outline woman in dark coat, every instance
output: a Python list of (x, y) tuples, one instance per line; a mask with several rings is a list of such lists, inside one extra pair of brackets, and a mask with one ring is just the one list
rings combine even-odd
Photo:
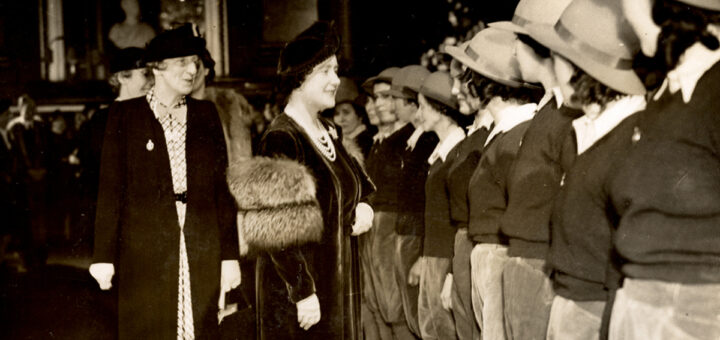
[[(372, 208), (361, 202), (374, 188), (354, 157), (349, 155), (342, 144), (342, 136), (333, 123), (318, 114), (335, 105), (335, 92), (339, 84), (336, 53), (340, 43), (330, 24), (319, 21), (287, 45), (281, 54), (278, 71), (281, 79), (280, 94), (289, 96), (283, 113), (272, 122), (261, 141), (259, 153), (263, 157), (230, 167), (230, 185), (240, 208), (242, 236), (251, 247), (260, 248), (262, 255), (258, 258), (257, 286), (259, 331), (261, 339), (357, 339), (359, 335), (359, 282), (356, 239), (349, 237), (365, 231), (372, 225)], [(303, 177), (297, 182), (292, 182), (293, 167), (307, 170), (310, 178)], [(244, 192), (249, 185), (261, 187), (258, 192)], [(321, 219), (314, 217), (313, 208), (318, 208)], [(299, 189), (314, 184), (317, 188)], [(269, 216), (266, 221), (258, 215)]]
[[(237, 232), (235, 226), (236, 210), (225, 180), (227, 158), (221, 125), (214, 104), (189, 98), (192, 83), (184, 80), (195, 76), (201, 44), (178, 29), (162, 33), (150, 44), (146, 58), (151, 62), (156, 84), (147, 96), (118, 102), (112, 105), (103, 142), (96, 219), (93, 263), (90, 272), (103, 289), (109, 289), (111, 277), (118, 290), (118, 331), (120, 339), (218, 339), (218, 303), (221, 284), (231, 277), (239, 281)], [(173, 132), (184, 125), (183, 134)]]

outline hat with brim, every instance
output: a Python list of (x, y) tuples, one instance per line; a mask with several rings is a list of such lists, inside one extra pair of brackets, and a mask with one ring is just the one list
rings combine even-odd
[(399, 67), (389, 67), (380, 72), (378, 75), (369, 78), (360, 86), (368, 93), (373, 95), (373, 88), (375, 83), (382, 82), (386, 83), (391, 84), (393, 79), (398, 73), (400, 69)]
[(145, 53), (145, 62), (155, 62), (167, 59), (196, 55), (200, 56), (205, 49), (205, 40), (199, 36), (198, 32), (189, 23), (178, 28), (166, 31), (158, 35), (148, 43)]
[(677, 1), (693, 6), (709, 10), (718, 11), (720, 11), (720, 1), (716, 0), (677, 0)]
[(436, 71), (426, 77), (423, 82), (418, 92), (425, 96), (441, 103), (455, 110), (458, 109), (457, 97), (452, 94), (453, 80), (451, 76), (447, 72), (441, 71)]
[(471, 40), (461, 44), (460, 46), (448, 46), (445, 52), (476, 72), (499, 83), (513, 87), (520, 87), (524, 85), (521, 76), (515, 52), (515, 43), (517, 36), (512, 32), (505, 30), (490, 27), (478, 32)]
[(355, 102), (359, 95), (359, 92), (357, 86), (353, 80), (349, 78), (345, 77), (340, 77), (340, 84), (337, 89), (335, 99), (336, 105), (341, 103), (348, 102)]
[(514, 33), (528, 35), (526, 27), (531, 24), (544, 24), (551, 25), (555, 24), (566, 7), (570, 4), (572, 0), (521, 0), (516, 7), (513, 17), (511, 21), (501, 21), (488, 24), (491, 27), (507, 30)]
[(118, 51), (116, 55), (111, 59), (110, 64), (110, 73), (114, 74), (114, 73), (136, 69), (145, 68), (144, 53), (145, 51), (143, 49), (135, 47), (130, 47)]
[(425, 79), (431, 74), (426, 68), (420, 65), (410, 65), (400, 69), (397, 74), (392, 80), (391, 87), (386, 93), (398, 98), (411, 99), (416, 99), (417, 94)]
[(557, 23), (553, 26), (534, 24), (527, 27), (530, 36), (540, 43), (574, 63), (578, 67), (605, 85), (617, 91), (627, 94), (646, 94), (646, 89), (642, 82), (633, 69), (633, 58), (639, 51), (639, 43), (632, 29), (623, 16), (620, 0), (576, 0), (565, 10)]

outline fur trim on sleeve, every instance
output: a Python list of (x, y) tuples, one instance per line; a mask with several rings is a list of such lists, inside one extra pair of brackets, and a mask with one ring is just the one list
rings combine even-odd
[(246, 160), (232, 163), (228, 169), (227, 178), (230, 191), (235, 198), (239, 210), (238, 227), (243, 239), (250, 248), (257, 248), (261, 250), (277, 250), (288, 246), (320, 241), (323, 229), (323, 217), (315, 195), (316, 191), (315, 180), (308, 169), (296, 161), (263, 157), (254, 157)]

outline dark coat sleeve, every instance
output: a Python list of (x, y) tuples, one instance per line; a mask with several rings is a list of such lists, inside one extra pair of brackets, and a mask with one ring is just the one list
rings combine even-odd
[[(302, 252), (301, 247), (288, 247), (280, 250), (268, 252), (278, 274), (286, 284), (291, 301), (295, 303), (315, 293), (315, 286), (314, 281), (308, 269), (307, 262)], [(289, 132), (281, 130), (275, 130), (267, 133), (263, 138), (261, 142), (260, 155), (278, 158), (285, 158), (298, 161), (303, 164), (304, 154), (298, 142)]]
[(239, 249), (236, 219), (237, 209), (233, 198), (228, 188), (225, 173), (228, 166), (228, 160), (225, 141), (221, 123), (215, 106), (209, 103), (205, 103), (202, 112), (206, 112), (208, 119), (208, 132), (212, 139), (211, 145), (215, 146), (215, 153), (217, 161), (215, 164), (214, 185), (218, 223), (220, 229), (221, 241), (221, 260), (237, 260), (239, 257)]
[(124, 119), (127, 113), (123, 104), (112, 105), (109, 115), (102, 150), (95, 227), (93, 262), (97, 263), (104, 262), (115, 263), (119, 227), (125, 196), (126, 180), (125, 175), (126, 171), (125, 132)]

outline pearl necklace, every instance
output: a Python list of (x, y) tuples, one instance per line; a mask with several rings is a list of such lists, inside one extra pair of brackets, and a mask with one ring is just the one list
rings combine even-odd
[(326, 129), (322, 128), (319, 136), (312, 136), (311, 139), (315, 145), (327, 159), (331, 161), (335, 161), (336, 157), (335, 147)]

